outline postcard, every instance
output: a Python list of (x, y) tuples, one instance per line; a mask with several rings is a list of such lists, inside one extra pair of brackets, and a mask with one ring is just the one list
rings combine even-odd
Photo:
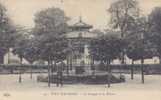
[(87, 99), (96, 100), (161, 100), (161, 31), (161, 0), (0, 0), (0, 100), (58, 100), (89, 100)]

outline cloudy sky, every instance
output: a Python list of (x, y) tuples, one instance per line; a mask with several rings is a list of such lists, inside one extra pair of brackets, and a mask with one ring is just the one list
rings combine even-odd
[[(8, 12), (7, 12), (14, 22), (17, 24), (29, 27), (33, 27), (34, 25), (33, 19), (36, 12), (41, 10), (45, 8), (52, 7), (60, 7), (60, 8), (65, 10), (67, 16), (71, 17), (71, 19), (72, 19), (70, 23), (73, 23), (77, 21), (80, 15), (81, 17), (82, 15), (83, 20), (87, 23), (94, 25), (95, 28), (99, 28), (102, 29), (107, 28), (110, 15), (110, 14), (107, 13), (106, 9), (108, 9), (111, 2), (117, 1), (115, 0), (0, 0), (1, 3), (7, 7)], [(161, 6), (161, 0), (138, 0), (140, 3), (141, 8), (143, 13), (146, 14), (150, 13), (153, 7), (157, 6)], [(63, 3), (60, 1), (64, 1)]]

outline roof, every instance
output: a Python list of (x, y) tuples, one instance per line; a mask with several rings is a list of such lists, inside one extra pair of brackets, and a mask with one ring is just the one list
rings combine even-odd
[(75, 23), (75, 24), (70, 26), (70, 28), (85, 28), (89, 29), (93, 27), (92, 25), (86, 24), (84, 21), (83, 23), (81, 16), (79, 22)]

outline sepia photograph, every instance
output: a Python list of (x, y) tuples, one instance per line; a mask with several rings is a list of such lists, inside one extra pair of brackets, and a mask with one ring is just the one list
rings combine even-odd
[(0, 100), (83, 100), (134, 100), (161, 100), (161, 0), (0, 0)]

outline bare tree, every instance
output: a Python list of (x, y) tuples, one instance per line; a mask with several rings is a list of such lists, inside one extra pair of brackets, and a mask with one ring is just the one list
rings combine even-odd
[(109, 11), (111, 14), (111, 24), (114, 29), (119, 29), (121, 32), (121, 37), (123, 37), (127, 34), (128, 30), (130, 27), (130, 25), (131, 27), (134, 21), (135, 23), (135, 21), (139, 16), (139, 11), (140, 11), (138, 6), (138, 2), (135, 0), (119, 0), (111, 4), (110, 9), (109, 7)]

